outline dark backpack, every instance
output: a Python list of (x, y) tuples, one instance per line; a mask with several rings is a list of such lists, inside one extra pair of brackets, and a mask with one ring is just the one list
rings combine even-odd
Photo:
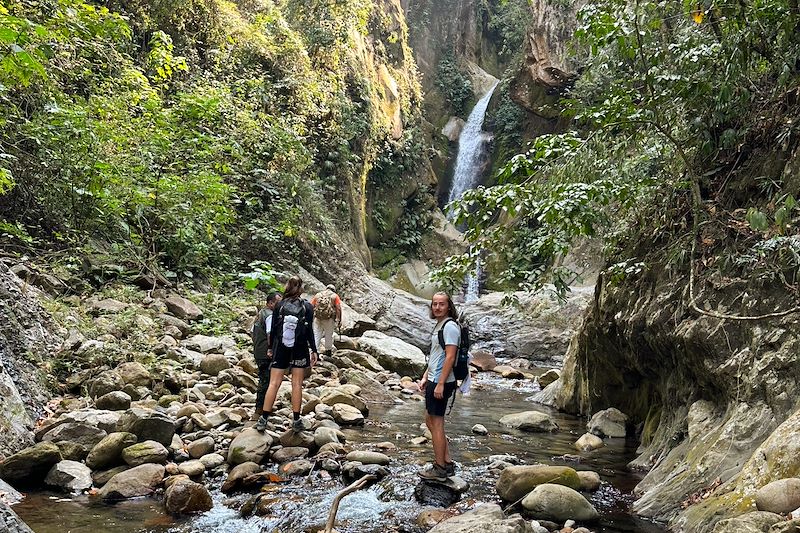
[(257, 360), (263, 360), (267, 358), (267, 353), (269, 346), (269, 331), (266, 330), (266, 320), (270, 313), (267, 309), (262, 309), (258, 314), (254, 322), (252, 332), (253, 350), (254, 358)]
[(467, 325), (453, 319), (449, 317), (439, 330), (438, 335), (439, 344), (445, 351), (444, 329), (449, 321), (454, 321), (460, 328), (460, 339), (455, 362), (452, 370), (454, 377), (457, 381), (463, 381), (469, 374), (469, 350), (470, 346), (469, 329)]
[(282, 300), (280, 307), (277, 326), (278, 328), (279, 341), (287, 348), (293, 348), (297, 342), (304, 342), (306, 333), (306, 309), (304, 299), (299, 299)]

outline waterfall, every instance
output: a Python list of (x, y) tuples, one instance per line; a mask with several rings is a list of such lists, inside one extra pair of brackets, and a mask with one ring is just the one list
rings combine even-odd
[[(479, 184), (483, 168), (485, 143), (490, 139), (489, 135), (482, 131), (482, 127), (488, 105), (497, 84), (496, 82), (477, 103), (471, 112), (465, 125), (459, 137), (458, 150), (452, 183), (448, 199), (448, 203), (458, 199), (468, 190), (474, 188)], [(481, 269), (480, 261), (478, 261), (474, 272), (467, 275), (466, 282), (465, 301), (469, 302), (477, 300), (479, 296)], [(447, 216), (452, 219), (452, 213), (448, 211)]]

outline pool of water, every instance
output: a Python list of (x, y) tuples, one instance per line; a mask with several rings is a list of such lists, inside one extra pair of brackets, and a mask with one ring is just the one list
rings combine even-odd
[[(466, 510), (482, 502), (498, 502), (495, 491), (496, 476), (487, 470), (490, 454), (513, 454), (525, 463), (567, 464), (578, 470), (585, 469), (597, 471), (603, 480), (602, 488), (591, 496), (591, 501), (602, 515), (602, 520), (591, 529), (605, 533), (637, 532), (652, 533), (667, 531), (663, 526), (634, 517), (627, 511), (634, 498), (630, 494), (640, 478), (625, 467), (635, 457), (636, 441), (621, 439), (607, 439), (605, 448), (591, 452), (577, 452), (572, 444), (584, 432), (585, 421), (530, 403), (529, 398), (537, 389), (530, 382), (504, 379), (483, 373), (469, 396), (457, 398), (452, 414), (447, 419), (447, 432), (451, 439), (451, 454), (461, 466), (459, 474), (472, 485), (456, 508)], [(44, 492), (28, 494), (14, 509), (36, 533), (195, 533), (244, 533), (313, 531), (324, 527), (333, 498), (344, 487), (339, 479), (321, 479), (316, 473), (307, 479), (295, 479), (291, 484), (267, 486), (272, 504), (268, 516), (242, 518), (238, 509), (251, 495), (224, 496), (218, 489), (223, 479), (208, 480), (215, 504), (211, 511), (195, 517), (174, 518), (165, 514), (160, 499), (145, 498), (108, 505), (88, 496), (72, 497)], [(423, 507), (414, 498), (413, 492), (418, 480), (416, 473), (419, 466), (432, 459), (431, 446), (415, 447), (408, 442), (421, 433), (419, 426), (424, 416), (422, 402), (408, 401), (401, 405), (373, 407), (364, 427), (343, 430), (354, 449), (370, 449), (376, 442), (391, 441), (399, 448), (389, 454), (393, 459), (390, 476), (374, 486), (345, 497), (339, 507), (336, 529), (343, 533), (425, 532), (425, 528), (416, 524), (416, 519)], [(551, 413), (560, 427), (559, 431), (546, 434), (530, 434), (504, 428), (497, 422), (505, 414), (533, 409)], [(486, 436), (472, 435), (471, 428), (476, 422), (485, 425), (491, 432)]]

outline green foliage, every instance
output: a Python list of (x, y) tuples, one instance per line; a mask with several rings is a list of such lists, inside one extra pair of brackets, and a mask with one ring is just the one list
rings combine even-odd
[(413, 256), (417, 256), (421, 241), (425, 234), (429, 232), (432, 226), (432, 211), (435, 207), (432, 197), (417, 193), (403, 202), (403, 213), (398, 223), (398, 228), (394, 235), (386, 244), (390, 248), (394, 248)]
[(501, 59), (508, 61), (515, 55), (521, 52), (531, 16), (530, 0), (500, 0), (489, 18), (488, 28), (495, 35)]
[(466, 112), (468, 104), (473, 99), (473, 90), (471, 81), (466, 75), (462, 73), (457, 64), (452, 48), (443, 55), (437, 67), (436, 78), (436, 82), (453, 114), (457, 116), (464, 116)]
[[(724, 199), (726, 179), (712, 180), (722, 168), (736, 166), (743, 144), (759, 139), (765, 109), (787, 113), (782, 96), (798, 87), (800, 58), (800, 15), (795, 4), (785, 0), (721, 5), (695, 2), (615, 0), (588, 4), (580, 11), (576, 50), (584, 51), (582, 74), (566, 105), (579, 132), (537, 139), (530, 150), (512, 159), (501, 173), (501, 185), (467, 194), (457, 210), (458, 220), (468, 225), (467, 241), (489, 251), (501, 279), (535, 290), (550, 281), (563, 291), (564, 274), (550, 267), (558, 257), (564, 256), (577, 236), (600, 234), (636, 249), (649, 240), (670, 237), (688, 211), (697, 219), (704, 211), (705, 196), (714, 186)], [(796, 120), (790, 118), (770, 124), (769, 135), (783, 140), (782, 150), (790, 147)], [(475, 260), (466, 256), (453, 259), (438, 275), (458, 280)], [(757, 208), (747, 217), (754, 228), (765, 229), (773, 223)], [(789, 225), (791, 208), (773, 214), (775, 225), (794, 232)]]
[(263, 261), (254, 261), (249, 264), (251, 271), (244, 273), (240, 273), (239, 277), (242, 281), (246, 290), (250, 291), (260, 287), (262, 291), (274, 290), (278, 291), (282, 290), (282, 286), (277, 280), (274, 269), (270, 263)]

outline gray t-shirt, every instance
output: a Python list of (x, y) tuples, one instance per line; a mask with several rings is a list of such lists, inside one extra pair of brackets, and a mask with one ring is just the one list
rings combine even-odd
[[(444, 322), (439, 322), (436, 326), (433, 331), (431, 338), (431, 345), (428, 363), (428, 381), (430, 381), (438, 383), (445, 361), (445, 352), (439, 343), (438, 334)], [(458, 346), (460, 342), (460, 328), (455, 321), (451, 320), (446, 322), (443, 335), (446, 346), (451, 345)], [(451, 371), (444, 382), (454, 382), (455, 378)]]

